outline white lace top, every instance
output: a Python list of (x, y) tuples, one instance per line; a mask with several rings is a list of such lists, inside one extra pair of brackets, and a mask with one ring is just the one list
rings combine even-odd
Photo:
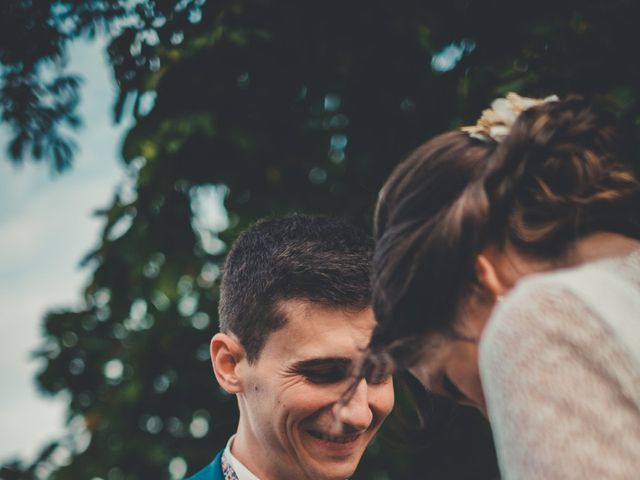
[(522, 280), (497, 308), (484, 331), (480, 345), (480, 372), (503, 480), (549, 479), (640, 480), (640, 251), (627, 256), (595, 262), (577, 268), (532, 276)]

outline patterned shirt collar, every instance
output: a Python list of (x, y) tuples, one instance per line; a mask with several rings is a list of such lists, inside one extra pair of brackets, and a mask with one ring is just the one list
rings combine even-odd
[(231, 448), (235, 435), (233, 435), (227, 443), (221, 459), (223, 474), (225, 480), (259, 480), (259, 478), (249, 471), (231, 452)]

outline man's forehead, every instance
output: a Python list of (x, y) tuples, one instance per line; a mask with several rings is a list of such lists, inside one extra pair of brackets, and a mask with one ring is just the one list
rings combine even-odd
[(285, 317), (285, 325), (281, 328), (270, 334), (265, 345), (265, 349), (274, 348), (299, 359), (308, 359), (330, 357), (342, 357), (355, 358), (367, 345), (374, 325), (373, 314), (370, 308), (360, 310), (328, 307), (303, 300), (287, 300), (281, 302), (279, 306), (280, 313)]
[(343, 331), (341, 332), (351, 331), (355, 334), (359, 333), (369, 336), (375, 325), (373, 313), (371, 308), (360, 309), (340, 307), (333, 307), (310, 302), (305, 300), (287, 300), (282, 302), (277, 306), (285, 321), (285, 327), (289, 327), (289, 334), (299, 331), (298, 333), (320, 335), (330, 335), (334, 332)]
[(369, 328), (373, 328), (374, 322), (373, 312), (371, 307), (360, 308), (347, 306), (334, 306), (323, 303), (318, 303), (310, 300), (294, 298), (294, 299), (281, 300), (277, 303), (275, 308), (288, 320), (296, 320), (313, 322), (321, 319), (338, 321), (361, 326), (370, 322)]

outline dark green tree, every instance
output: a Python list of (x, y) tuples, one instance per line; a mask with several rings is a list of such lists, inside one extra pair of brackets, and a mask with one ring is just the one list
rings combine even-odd
[[(110, 36), (109, 56), (118, 88), (114, 109), (115, 119), (131, 115), (136, 119), (124, 142), (122, 157), (130, 179), (101, 213), (105, 225), (99, 245), (83, 262), (93, 275), (84, 292), (84, 308), (49, 312), (45, 319), (43, 346), (35, 355), (43, 364), (37, 381), (44, 393), (68, 395), (69, 435), (47, 448), (32, 466), (17, 462), (4, 466), (0, 478), (127, 479), (165, 478), (186, 468), (190, 474), (208, 462), (235, 429), (236, 402), (217, 388), (208, 360), (208, 341), (215, 328), (218, 278), (226, 247), (255, 218), (297, 211), (339, 215), (368, 228), (377, 192), (392, 167), (409, 151), (432, 135), (474, 120), (492, 98), (512, 90), (531, 95), (580, 92), (617, 113), (634, 133), (639, 115), (640, 64), (635, 55), (638, 8), (633, 1), (542, 1), (525, 13), (521, 4), (504, 0), (362, 2), (294, 2), (267, 0), (142, 0), (134, 3), (114, 0), (11, 0), (0, 5), (1, 117), (15, 132), (9, 150), (14, 161), (44, 159), (61, 172), (73, 158), (73, 140), (68, 128), (79, 124), (75, 111), (80, 87), (79, 77), (64, 71), (64, 55), (69, 41), (98, 33)], [(356, 477), (363, 479), (389, 478), (484, 479), (498, 475), (490, 434), (484, 421), (473, 412), (460, 410), (434, 440), (426, 445), (403, 445), (383, 439), (402, 437), (388, 430), (370, 447)], [(227, 214), (226, 223), (207, 222), (203, 212), (222, 198)], [(402, 395), (400, 409), (409, 410)]]

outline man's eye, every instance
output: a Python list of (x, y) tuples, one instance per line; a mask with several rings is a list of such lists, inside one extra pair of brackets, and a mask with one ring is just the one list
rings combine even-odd
[(307, 370), (302, 373), (310, 382), (320, 384), (336, 383), (344, 380), (348, 375), (348, 371), (346, 367), (330, 366), (332, 367), (320, 368), (315, 368), (311, 370)]

